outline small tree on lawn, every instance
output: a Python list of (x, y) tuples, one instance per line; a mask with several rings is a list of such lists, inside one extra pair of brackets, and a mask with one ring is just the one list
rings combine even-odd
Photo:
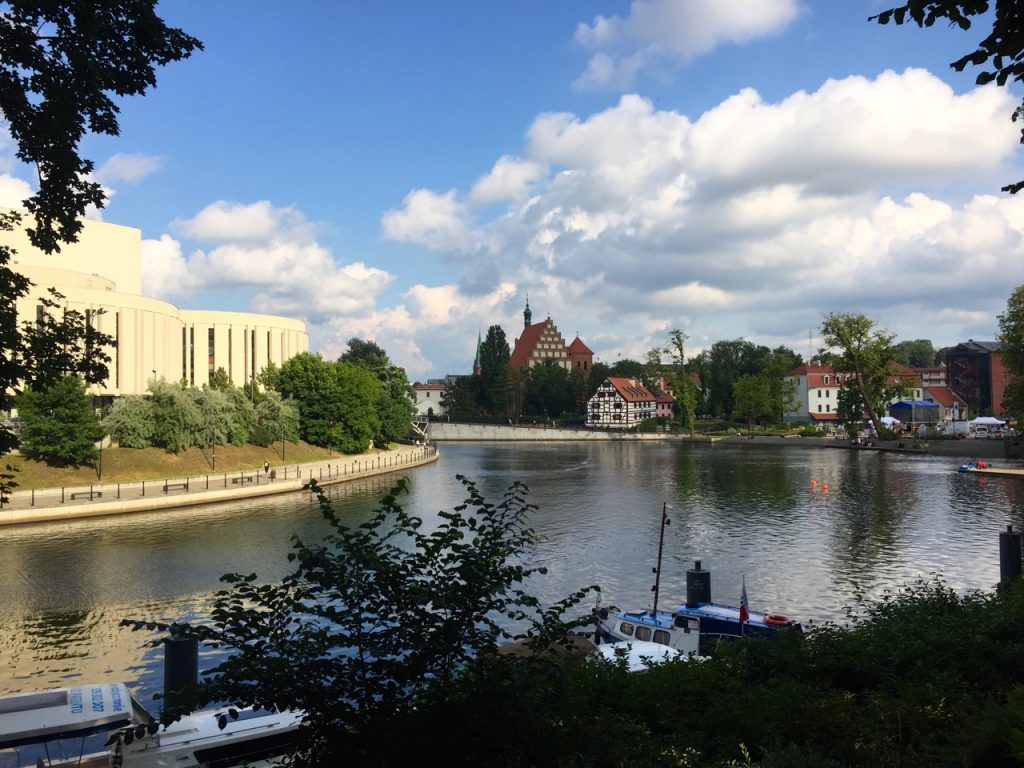
[(153, 444), (170, 452), (177, 453), (195, 445), (199, 434), (203, 426), (201, 415), (192, 398), (183, 384), (171, 384), (162, 379), (150, 381), (151, 401), (151, 410), (153, 421)]
[(263, 399), (256, 407), (255, 415), (256, 423), (253, 432), (253, 440), (257, 445), (268, 446), (279, 439), (293, 442), (299, 440), (299, 409), (293, 401), (283, 399), (278, 392), (272, 390), (267, 392)]
[(104, 430), (120, 448), (145, 448), (150, 446), (153, 434), (153, 424), (150, 401), (142, 396), (134, 395), (122, 397), (116, 400), (102, 423)]
[(81, 465), (95, 463), (100, 454), (95, 444), (104, 437), (104, 433), (82, 380), (76, 376), (67, 376), (57, 380), (49, 388), (37, 390), (28, 388), (15, 398), (19, 414), (25, 420), (20, 435), (22, 454), (30, 458), (39, 459), (55, 465)]

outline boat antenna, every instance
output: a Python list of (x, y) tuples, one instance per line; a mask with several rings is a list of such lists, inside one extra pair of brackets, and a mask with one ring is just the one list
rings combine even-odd
[(665, 529), (670, 524), (670, 520), (667, 515), (668, 506), (667, 502), (663, 502), (658, 551), (657, 560), (657, 566), (652, 570), (656, 577), (654, 586), (651, 588), (654, 593), (653, 609), (651, 615), (656, 617), (657, 613), (660, 583), (660, 574), (661, 568)]

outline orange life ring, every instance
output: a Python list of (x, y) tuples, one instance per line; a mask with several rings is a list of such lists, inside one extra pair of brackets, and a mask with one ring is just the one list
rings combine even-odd
[(778, 614), (766, 614), (763, 621), (766, 625), (773, 626), (790, 626), (796, 622), (784, 615)]

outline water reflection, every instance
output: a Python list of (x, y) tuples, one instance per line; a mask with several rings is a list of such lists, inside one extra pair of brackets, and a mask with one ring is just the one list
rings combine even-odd
[[(600, 583), (606, 600), (636, 608), (648, 607), (662, 502), (672, 505), (663, 566), (662, 599), (666, 604), (684, 598), (685, 572), (699, 558), (711, 572), (714, 599), (737, 601), (744, 574), (752, 606), (815, 619), (839, 619), (860, 594), (872, 595), (930, 573), (941, 573), (955, 589), (990, 588), (998, 578), (998, 532), (1008, 524), (1024, 528), (1024, 505), (1020, 481), (957, 475), (952, 460), (836, 450), (717, 445), (552, 443), (529, 445), (481, 444), (443, 447), (441, 461), (409, 473), (410, 492), (401, 502), (432, 526), (437, 512), (465, 501), (466, 492), (454, 475), (468, 475), (488, 499), (495, 502), (514, 479), (530, 487), (529, 500), (540, 507), (532, 522), (542, 537), (532, 561), (550, 570), (530, 586), (543, 600), (555, 600), (585, 584)], [(211, 598), (225, 572), (257, 572), (263, 580), (279, 579), (287, 572), (291, 533), (315, 542), (328, 530), (314, 502), (307, 495), (297, 494), (231, 505), (0, 530), (5, 557), (0, 558), (0, 670), (0, 694), (64, 684), (71, 679), (116, 679), (136, 682), (147, 699), (160, 688), (160, 652), (144, 646), (150, 636), (119, 628), (120, 619), (198, 620), (208, 614)], [(340, 517), (355, 524), (365, 521), (397, 475), (332, 487), (329, 491)]]

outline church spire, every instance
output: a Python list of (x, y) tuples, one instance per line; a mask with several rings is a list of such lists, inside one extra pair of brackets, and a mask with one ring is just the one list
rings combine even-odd
[(477, 376), (481, 375), (482, 369), (480, 358), (480, 353), (482, 344), (480, 331), (478, 328), (478, 339), (476, 347), (476, 353), (473, 365), (473, 373)]
[(524, 320), (524, 329), (530, 327), (531, 323), (532, 315), (530, 308), (527, 294), (526, 300), (526, 304), (525, 309), (523, 314)]

